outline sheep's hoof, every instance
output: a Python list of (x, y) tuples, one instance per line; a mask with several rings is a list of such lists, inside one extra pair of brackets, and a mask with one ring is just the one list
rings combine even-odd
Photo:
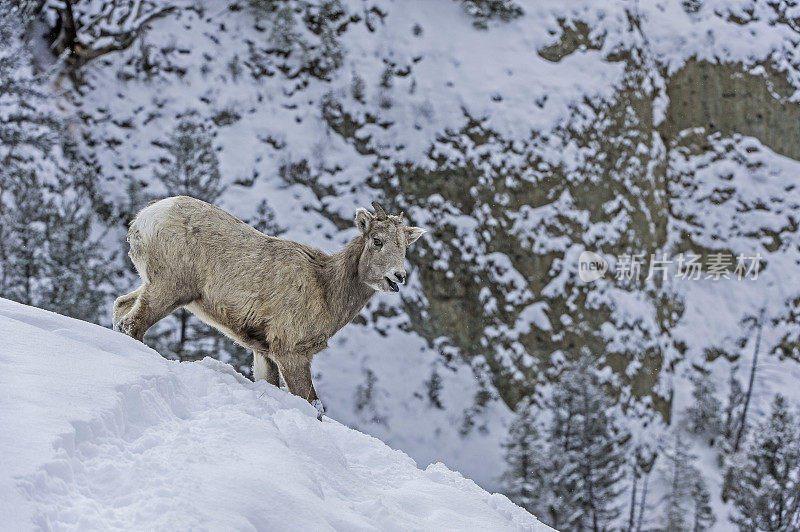
[(136, 321), (133, 319), (122, 318), (117, 324), (116, 329), (120, 332), (133, 338), (137, 340), (142, 341), (136, 334)]
[(315, 407), (318, 413), (316, 418), (320, 421), (322, 421), (322, 418), (325, 411), (324, 407), (320, 399), (316, 399), (311, 402), (311, 405)]
[(124, 318), (118, 322), (115, 328), (120, 332), (129, 336), (132, 336), (133, 323), (132, 320), (128, 320)]

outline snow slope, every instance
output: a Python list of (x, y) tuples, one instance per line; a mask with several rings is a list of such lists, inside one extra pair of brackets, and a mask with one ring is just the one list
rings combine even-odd
[(214, 529), (397, 530), (424, 529), (551, 530), (502, 495), (490, 494), (438, 462), (421, 471), (410, 457), (329, 418), (319, 423), (310, 404), (263, 382), (253, 384), (228, 366), (212, 359), (188, 363), (168, 361), (138, 342), (107, 329), (0, 298), (0, 528), (7, 530), (46, 529)]

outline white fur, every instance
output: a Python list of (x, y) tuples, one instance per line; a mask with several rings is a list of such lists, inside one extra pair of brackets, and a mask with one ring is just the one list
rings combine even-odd
[(253, 375), (255, 381), (262, 380), (266, 380), (268, 373), (268, 367), (266, 359), (264, 356), (258, 354), (254, 354), (253, 363)]
[(141, 278), (148, 284), (149, 280), (143, 261), (144, 257), (141, 250), (146, 247), (156, 234), (162, 223), (166, 220), (167, 214), (174, 204), (176, 198), (171, 197), (156, 202), (146, 207), (139, 212), (132, 224), (129, 233), (128, 240), (130, 244), (130, 250), (129, 255)]
[(155, 234), (161, 222), (164, 220), (167, 213), (173, 206), (176, 198), (170, 197), (156, 202), (143, 209), (137, 216), (132, 226), (134, 229), (138, 230), (139, 238), (144, 242), (148, 242)]

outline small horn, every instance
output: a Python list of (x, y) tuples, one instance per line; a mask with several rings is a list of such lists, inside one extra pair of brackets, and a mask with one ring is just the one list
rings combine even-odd
[(377, 219), (382, 221), (387, 219), (387, 215), (385, 211), (377, 202), (373, 201), (371, 203), (374, 209), (376, 216)]

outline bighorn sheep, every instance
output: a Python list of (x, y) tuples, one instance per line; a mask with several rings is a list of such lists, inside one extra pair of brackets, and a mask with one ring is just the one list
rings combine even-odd
[(154, 201), (136, 215), (128, 232), (129, 254), (143, 283), (134, 291), (118, 298), (114, 304), (114, 324), (121, 331), (140, 341), (150, 327), (177, 309), (183, 307), (254, 353), (253, 376), (278, 386), (280, 372), (290, 392), (306, 399), (318, 409), (320, 419), (324, 410), (312, 384), (310, 365), (312, 357), (327, 346), (327, 340), (354, 318), (376, 291), (397, 291), (406, 278), (404, 263), (407, 247), (424, 233), (424, 229), (406, 226), (401, 216), (389, 215), (374, 201), (374, 215), (362, 208), (356, 211), (355, 224), (361, 233), (342, 250), (332, 255), (299, 243), (266, 235), (217, 207), (190, 197), (180, 196)]

